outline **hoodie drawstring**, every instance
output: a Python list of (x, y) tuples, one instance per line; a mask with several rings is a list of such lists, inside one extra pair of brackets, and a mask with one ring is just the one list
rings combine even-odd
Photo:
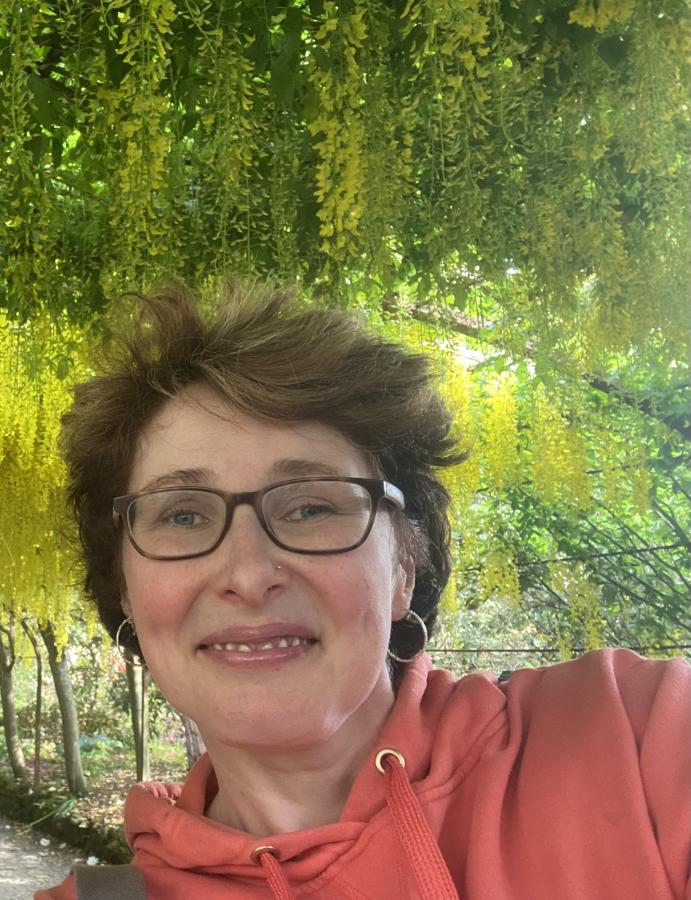
[(274, 846), (264, 845), (256, 848), (251, 855), (252, 860), (263, 868), (268, 886), (276, 900), (295, 900), (292, 890), (278, 860), (278, 851)]
[(376, 768), (385, 776), (385, 797), (398, 835), (413, 872), (422, 900), (459, 900), (458, 894), (438, 845), (431, 831), (405, 772), (405, 760), (401, 752), (387, 747), (378, 752), (375, 759)]
[[(391, 814), (395, 828), (415, 878), (421, 900), (460, 900), (443, 857), (405, 773), (405, 759), (399, 751), (387, 747), (376, 754), (375, 763), (377, 770), (384, 775), (386, 802)], [(291, 887), (280, 865), (276, 847), (263, 845), (256, 848), (251, 855), (252, 861), (263, 868), (268, 886), (276, 900), (295, 900)]]

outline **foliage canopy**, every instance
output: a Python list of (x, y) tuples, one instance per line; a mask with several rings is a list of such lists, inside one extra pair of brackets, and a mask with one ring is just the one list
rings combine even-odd
[(2, 246), (5, 263), (0, 300), (14, 315), (26, 316), (42, 305), (83, 317), (105, 305), (105, 297), (166, 270), (197, 284), (216, 271), (252, 271), (299, 281), (332, 295), (386, 302), (403, 289), (420, 299), (435, 295), (462, 313), (498, 301), (507, 327), (530, 318), (543, 340), (551, 341), (564, 324), (579, 331), (585, 354), (641, 343), (656, 329), (674, 343), (688, 324), (682, 295), (689, 244), (683, 185), (688, 179), (689, 116), (687, 98), (691, 33), (688, 0), (385, 0), (266, 0), (60, 0), (7, 0), (0, 16)]

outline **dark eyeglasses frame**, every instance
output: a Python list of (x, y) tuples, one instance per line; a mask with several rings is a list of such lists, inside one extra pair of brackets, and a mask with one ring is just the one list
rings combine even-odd
[[(114, 498), (112, 514), (114, 527), (118, 529), (124, 521), (130, 542), (140, 555), (150, 559), (171, 561), (198, 558), (214, 552), (222, 542), (230, 529), (234, 512), (237, 506), (244, 505), (252, 506), (263, 530), (276, 545), (287, 551), (304, 555), (330, 555), (348, 552), (362, 545), (372, 530), (380, 502), (385, 500), (402, 511), (405, 507), (404, 495), (396, 486), (384, 480), (352, 477), (330, 476), (317, 476), (310, 478), (295, 478), (269, 484), (258, 490), (245, 492), (228, 492), (218, 489), (193, 485), (180, 485), (148, 491), (136, 492)], [(298, 549), (282, 543), (272, 531), (263, 515), (262, 502), (265, 494), (276, 488), (302, 482), (345, 482), (360, 485), (367, 490), (371, 498), (370, 517), (362, 537), (352, 545), (336, 550), (320, 550)], [(226, 506), (226, 519), (218, 538), (210, 548), (203, 551), (179, 556), (158, 555), (146, 552), (135, 541), (129, 520), (129, 510), (133, 501), (141, 497), (176, 490), (192, 490), (213, 494), (222, 498)]]

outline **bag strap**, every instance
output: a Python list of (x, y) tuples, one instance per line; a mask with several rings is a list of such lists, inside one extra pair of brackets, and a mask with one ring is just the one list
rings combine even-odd
[(76, 864), (71, 867), (76, 883), (77, 900), (146, 900), (146, 890), (142, 873), (135, 867), (131, 865), (96, 865)]

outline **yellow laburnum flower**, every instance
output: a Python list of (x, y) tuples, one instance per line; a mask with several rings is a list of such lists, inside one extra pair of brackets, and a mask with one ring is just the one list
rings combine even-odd
[(315, 138), (314, 145), (317, 155), (315, 196), (319, 204), (317, 215), (320, 221), (321, 251), (333, 261), (344, 262), (357, 246), (366, 209), (365, 164), (364, 150), (365, 142), (361, 107), (364, 78), (358, 54), (367, 39), (366, 2), (356, 0), (351, 15), (340, 15), (336, 4), (324, 3), (322, 24), (315, 33), (315, 39), (327, 56), (340, 58), (339, 68), (322, 69), (312, 56), (307, 75), (320, 102), (320, 111), (308, 124), (308, 129)]
[(448, 407), (453, 419), (453, 432), (456, 438), (459, 450), (467, 454), (467, 458), (462, 462), (441, 472), (441, 479), (449, 491), (452, 500), (451, 515), (453, 530), (459, 530), (474, 495), (480, 487), (480, 456), (476, 449), (477, 443), (477, 425), (473, 409), (474, 399), (474, 390), (472, 377), (467, 367), (450, 362), (447, 367), (440, 385), (440, 392)]
[(529, 455), (531, 462), (532, 483), (535, 490), (550, 502), (561, 501), (577, 509), (586, 509), (592, 501), (592, 483), (589, 474), (586, 444), (576, 427), (570, 424), (558, 406), (548, 400), (544, 387), (538, 386), (535, 396), (535, 412), (531, 427)]
[(582, 631), (587, 649), (593, 649), (602, 645), (602, 630), (601, 597), (599, 586), (589, 578), (588, 573), (582, 562), (561, 562), (552, 566), (549, 578), (550, 584), (554, 591), (568, 603), (573, 624), (576, 629)]
[(482, 422), (483, 439), (482, 444), (482, 454), (488, 486), (501, 490), (516, 483), (520, 477), (518, 420), (516, 396), (516, 378), (510, 373), (503, 373), (496, 381), (488, 386), (486, 404)]
[(560, 628), (557, 634), (557, 645), (559, 653), (559, 658), (562, 660), (568, 660), (573, 657), (572, 648), (573, 639), (571, 634)]
[[(22, 329), (9, 330), (0, 321), (0, 340), (14, 365), (0, 365), (0, 407), (10, 411), (2, 418), (2, 442), (6, 452), (0, 457), (0, 474), (5, 488), (0, 516), (0, 607), (11, 608), (21, 615), (29, 613), (41, 624), (51, 624), (65, 639), (72, 619), (74, 574), (71, 554), (66, 550), (67, 508), (63, 492), (64, 466), (56, 448), (61, 416), (70, 400), (68, 382), (57, 377), (55, 362), (67, 354), (67, 343), (76, 337), (67, 327), (60, 336), (50, 322), (39, 318)], [(37, 373), (31, 374), (29, 364), (36, 359), (43, 361)]]
[(450, 575), (449, 579), (440, 599), (440, 606), (443, 611), (450, 614), (456, 614), (460, 607), (458, 596), (458, 585), (456, 568), (454, 567)]
[(449, 361), (445, 368), (439, 388), (442, 397), (447, 405), (452, 417), (454, 433), (458, 441), (460, 450), (468, 453), (475, 445), (477, 428), (473, 409), (475, 389), (472, 376), (467, 366)]
[(501, 551), (494, 550), (486, 554), (483, 560), (480, 581), (481, 596), (483, 600), (495, 598), (517, 607), (521, 602), (521, 595), (517, 564), (514, 556), (511, 550)]

